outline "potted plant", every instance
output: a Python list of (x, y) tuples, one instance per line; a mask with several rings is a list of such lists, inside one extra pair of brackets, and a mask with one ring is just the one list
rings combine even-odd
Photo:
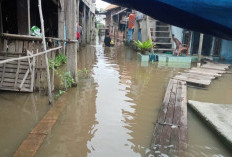
[(145, 55), (147, 52), (148, 51), (152, 49), (155, 45), (154, 42), (153, 44), (151, 39), (148, 40), (143, 42), (137, 41), (134, 40), (134, 43), (139, 51), (141, 52), (141, 54)]

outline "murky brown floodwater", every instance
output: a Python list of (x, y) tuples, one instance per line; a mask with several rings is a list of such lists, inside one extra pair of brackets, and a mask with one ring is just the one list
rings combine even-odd
[[(79, 80), (79, 84), (77, 88), (70, 89), (67, 96), (70, 101), (55, 125), (51, 133), (46, 139), (36, 156), (41, 157), (118, 157), (145, 157), (152, 153), (149, 149), (151, 138), (158, 113), (162, 103), (168, 81), (173, 76), (185, 69), (175, 68), (179, 65), (168, 65), (164, 67), (160, 64), (155, 63), (147, 66), (136, 60), (136, 53), (122, 46), (111, 48), (103, 48), (97, 40), (97, 45), (86, 46), (78, 55), (78, 69), (88, 68), (89, 77), (85, 77)], [(0, 149), (7, 153), (3, 156), (12, 156), (10, 152), (14, 152), (17, 147), (26, 136), (28, 132), (34, 124), (34, 118), (40, 119), (42, 114), (47, 108), (45, 103), (41, 100), (40, 105), (27, 104), (23, 98), (28, 94), (21, 94), (22, 100), (10, 100), (13, 95), (18, 98), (17, 94), (10, 94), (6, 93), (3, 98), (0, 94), (0, 117), (3, 115), (4, 120), (0, 119)], [(188, 112), (189, 148), (187, 156), (208, 156), (219, 157), (223, 156), (228, 157), (232, 155), (209, 129), (189, 110)], [(188, 98), (190, 99), (218, 103), (225, 103), (232, 104), (232, 97), (230, 97), (232, 90), (232, 75), (225, 75), (221, 78), (215, 80), (208, 90), (203, 90), (192, 88), (188, 88)], [(2, 105), (2, 100), (5, 99), (10, 99)], [(37, 113), (39, 108), (41, 114)], [(8, 144), (5, 147), (4, 143)]]
[(43, 93), (27, 94), (29, 93), (18, 93), (12, 92), (0, 91), (0, 157), (11, 157), (17, 149), (21, 143), (27, 136), (29, 132), (33, 129), (36, 124), (49, 109), (47, 98)]
[[(140, 62), (136, 60), (136, 53), (122, 46), (108, 49), (97, 44), (84, 48), (79, 54), (78, 65), (79, 69), (87, 68), (90, 73), (90, 77), (86, 79), (81, 79), (78, 88), (74, 88), (69, 91), (70, 102), (58, 121), (53, 130), (37, 154), (38, 157), (61, 157), (65, 156), (69, 157), (105, 157), (109, 156), (114, 157), (122, 156), (125, 157), (148, 156), (150, 151), (149, 148), (151, 138), (158, 112), (162, 103), (165, 92), (166, 86), (170, 78), (183, 69), (164, 67), (159, 68), (157, 63), (147, 66), (141, 66)], [(188, 156), (232, 156), (217, 139), (196, 117), (190, 110), (189, 112), (189, 150)], [(215, 81), (208, 91), (189, 88), (189, 98), (197, 100), (201, 100), (199, 95), (205, 95), (208, 99), (201, 96), (203, 100), (207, 101), (216, 99), (210, 99), (214, 94), (215, 89), (223, 82), (230, 82), (230, 86), (226, 86), (226, 90), (231, 91), (231, 75), (228, 75)], [(232, 103), (232, 98), (226, 96), (222, 93), (215, 95), (222, 100), (221, 103)]]

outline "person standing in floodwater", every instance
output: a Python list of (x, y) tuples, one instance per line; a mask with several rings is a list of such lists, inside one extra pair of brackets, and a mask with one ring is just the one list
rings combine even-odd
[(134, 11), (129, 15), (128, 28), (128, 45), (132, 39), (133, 31), (136, 19), (136, 17)]
[(110, 41), (111, 43), (111, 39), (109, 33), (106, 33), (105, 39), (104, 40), (104, 44), (106, 47), (110, 47), (111, 46)]
[(81, 43), (82, 35), (82, 26), (79, 25), (79, 23), (77, 23), (77, 34), (79, 34), (79, 40), (78, 38), (79, 43)]

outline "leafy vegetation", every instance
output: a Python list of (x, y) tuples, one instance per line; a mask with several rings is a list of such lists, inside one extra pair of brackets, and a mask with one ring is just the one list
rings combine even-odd
[(80, 69), (77, 71), (79, 79), (80, 78), (88, 78), (89, 76), (89, 71), (85, 68), (82, 70)]
[(153, 41), (150, 39), (148, 40), (143, 42), (137, 41), (134, 40), (134, 43), (138, 50), (141, 51), (142, 54), (146, 54), (146, 51), (151, 50), (154, 46), (155, 48), (155, 44), (151, 42)]
[(54, 67), (57, 68), (61, 66), (62, 64), (66, 64), (67, 60), (67, 56), (66, 58), (65, 54), (61, 53), (63, 54), (60, 54), (56, 55), (54, 61), (51, 59), (49, 59), (49, 66), (51, 70), (53, 65), (54, 63)]
[[(56, 54), (54, 61), (50, 59), (49, 60), (49, 67), (52, 71), (53, 69), (55, 73), (60, 79), (60, 86), (61, 86), (58, 92), (55, 96), (55, 99), (58, 99), (68, 88), (72, 87), (72, 84), (75, 83), (75, 82), (71, 75), (70, 71), (64, 72), (65, 71), (60, 71), (59, 69), (62, 64), (66, 64), (67, 60), (66, 56), (64, 55), (66, 54), (58, 54), (57, 56)], [(53, 67), (53, 63), (54, 65), (54, 70)]]

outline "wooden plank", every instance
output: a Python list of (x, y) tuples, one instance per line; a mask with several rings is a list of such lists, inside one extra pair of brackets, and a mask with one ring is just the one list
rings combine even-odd
[(28, 51), (33, 52), (34, 50), (34, 41), (29, 41), (28, 44)]
[[(159, 116), (162, 115), (157, 119), (165, 119), (163, 123), (157, 122), (154, 133), (153, 134), (152, 143), (152, 147), (155, 151), (157, 156), (163, 154), (175, 156), (179, 156), (180, 153), (179, 148), (183, 149), (183, 144), (186, 144), (187, 138), (187, 96), (186, 89), (187, 91), (186, 82), (184, 81), (176, 80), (171, 79), (169, 83), (169, 88), (167, 88), (166, 94), (164, 99), (164, 102), (168, 102), (167, 104), (165, 103), (165, 108), (163, 105), (160, 111)], [(165, 112), (165, 116), (166, 117), (162, 116)], [(184, 135), (180, 135), (180, 131), (182, 134)], [(171, 91), (169, 91), (170, 89), (171, 87)]]
[(6, 51), (7, 51), (7, 46), (8, 42), (7, 39), (4, 39), (4, 42), (3, 49), (1, 50)]
[[(18, 78), (20, 66), (20, 60), (18, 60), (18, 64), (16, 74), (15, 80), (15, 84), (14, 86), (15, 88), (18, 83)], [(21, 56), (20, 54), (19, 57)]]
[[(9, 78), (4, 78), (4, 82), (11, 83), (15, 83), (15, 79)], [(23, 78), (21, 78), (17, 80), (16, 84), (21, 83), (23, 80)], [(26, 79), (25, 82), (25, 84), (30, 84), (31, 83), (30, 79)], [(14, 87), (14, 86), (13, 85), (13, 87)], [(17, 87), (18, 87), (18, 86), (17, 85)]]
[[(227, 69), (231, 66), (231, 64), (222, 64), (222, 63), (217, 63), (217, 62), (206, 62), (207, 64), (206, 65), (218, 66), (218, 67), (223, 67)], [(205, 64), (204, 65), (205, 65)]]
[[(0, 89), (2, 89), (2, 87), (9, 87), (9, 89), (14, 89), (14, 82), (10, 83), (11, 82), (4, 82), (1, 88)], [(30, 84), (24, 84), (23, 88), (20, 89), (20, 91), (24, 91), (21, 89), (26, 88), (29, 90), (30, 90)]]
[(210, 75), (212, 76), (208, 75), (205, 75), (193, 73), (189, 72), (190, 73), (180, 73), (180, 75), (189, 77), (200, 78), (209, 80), (214, 79), (217, 77)]
[(178, 156), (179, 146), (179, 129), (181, 126), (180, 124), (181, 118), (183, 118), (187, 119), (187, 116), (185, 117), (181, 117), (181, 103), (186, 95), (184, 97), (182, 94), (182, 88), (183, 88), (182, 84), (184, 84), (184, 81), (178, 81), (176, 96), (176, 99), (174, 113), (173, 120), (172, 124), (174, 124), (171, 129), (170, 145), (173, 147), (170, 147), (168, 155), (169, 154), (170, 154)]
[(173, 85), (173, 79), (170, 79), (170, 80), (167, 87), (164, 99), (162, 105), (161, 110), (160, 108), (158, 119), (156, 124), (155, 129), (153, 133), (152, 142), (152, 148), (156, 151), (160, 149), (160, 145), (159, 144), (161, 140), (160, 136), (162, 132), (163, 127), (164, 126), (158, 123), (164, 123), (166, 115), (167, 110), (169, 103), (170, 96), (172, 91)]
[(158, 118), (158, 122), (163, 123), (164, 123), (166, 115), (168, 104), (169, 106), (169, 101), (173, 86), (173, 81), (175, 80), (171, 79), (170, 78), (169, 84), (168, 84), (164, 99), (161, 110), (160, 110)]
[(34, 90), (34, 86), (35, 74), (35, 57), (33, 57), (32, 64), (32, 68), (31, 81), (31, 86), (30, 90), (33, 91)]
[(218, 67), (216, 66), (205, 65), (200, 67), (206, 69), (216, 70), (225, 71), (227, 69), (225, 68)]
[(178, 75), (172, 78), (175, 79), (185, 81), (191, 83), (193, 83), (201, 85), (208, 85), (206, 86), (210, 85), (211, 81), (211, 80), (202, 79), (193, 77), (190, 77)]
[(165, 154), (167, 154), (168, 150), (167, 148), (168, 148), (170, 140), (171, 134), (171, 129), (172, 131), (170, 124), (172, 124), (174, 113), (175, 106), (176, 100), (177, 83), (178, 82), (177, 80), (173, 80), (173, 84), (172, 91), (171, 91), (168, 105), (166, 115), (165, 120), (163, 124), (164, 125), (163, 128), (162, 132), (160, 136), (160, 142), (157, 141), (157, 144), (160, 144), (161, 146), (159, 150), (161, 152)]
[[(17, 69), (18, 64), (19, 63), (15, 64), (6, 63), (2, 65), (0, 63), (0, 68), (4, 68), (4, 67), (12, 69)], [(28, 65), (26, 65), (20, 62), (20, 69), (28, 69)]]
[(16, 42), (17, 41), (13, 40), (9, 43), (8, 44), (8, 51), (11, 52), (15, 52), (16, 50)]
[(6, 68), (6, 64), (3, 64), (2, 74), (1, 79), (1, 81), (0, 88), (3, 84), (4, 80), (4, 76)]
[(185, 72), (193, 73), (202, 75), (211, 76), (219, 77), (222, 76), (221, 74), (209, 72), (204, 71), (200, 71), (191, 69), (192, 70), (185, 70)]
[(187, 148), (188, 137), (187, 132), (187, 90), (186, 83), (182, 84), (182, 96), (183, 100), (181, 102), (181, 112), (180, 127), (181, 125), (179, 132), (179, 155), (182, 156), (183, 156), (184, 152)]
[(226, 72), (223, 70), (209, 69), (204, 68), (200, 67), (202, 68), (197, 68), (193, 67), (192, 70), (198, 70), (204, 72), (209, 72), (213, 73), (222, 74)]
[[(14, 75), (17, 71), (17, 69), (13, 69), (7, 68), (5, 70), (5, 75), (7, 73), (11, 74), (9, 73), (14, 73)], [(27, 70), (25, 69), (20, 69), (19, 74), (25, 74)], [(0, 73), (3, 72), (4, 68), (0, 68)]]
[(20, 90), (23, 86), (30, 71), (29, 69), (28, 69), (19, 87)]
[[(17, 89), (9, 87), (1, 87), (0, 90), (9, 91), (9, 90), (12, 91), (19, 91), (19, 89)], [(30, 90), (26, 88), (22, 88), (21, 91), (22, 92), (32, 92)]]
[[(16, 71), (13, 73), (8, 73), (6, 70), (4, 77), (6, 78), (15, 79), (16, 75)], [(18, 79), (23, 79), (24, 76), (26, 72), (25, 70), (23, 73), (19, 73), (18, 75)], [(29, 75), (27, 79), (31, 79), (31, 78)], [(20, 70), (19, 69), (19, 71), (20, 71)], [(0, 72), (1, 72), (1, 71), (0, 70)], [(0, 79), (1, 79), (1, 78), (0, 77)]]

